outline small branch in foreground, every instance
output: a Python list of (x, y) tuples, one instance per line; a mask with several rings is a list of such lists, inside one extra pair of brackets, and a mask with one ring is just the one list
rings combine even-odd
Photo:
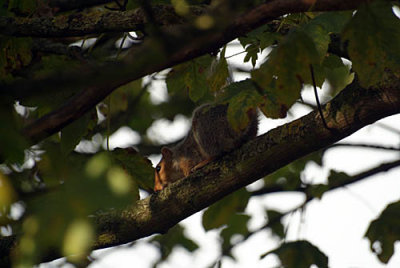
[(327, 148), (327, 149), (337, 147), (356, 147), (372, 149), (378, 149), (392, 151), (396, 151), (400, 152), (400, 148), (399, 147), (395, 147), (379, 145), (370, 144), (354, 143), (335, 143), (337, 144), (333, 144), (328, 147)]
[[(393, 168), (400, 166), (400, 160), (396, 160), (396, 161), (384, 163), (377, 166), (368, 170), (352, 176), (349, 180), (345, 181), (341, 181), (337, 183), (334, 182), (329, 185), (330, 187), (329, 191), (333, 190), (337, 188), (346, 186), (362, 180), (377, 174), (381, 172), (385, 172)], [(283, 186), (277, 185), (272, 186), (268, 186), (268, 187), (253, 191), (251, 193), (252, 196), (258, 196), (271, 193), (282, 192), (295, 192), (308, 193), (308, 186), (302, 186), (295, 189), (289, 190), (284, 189)]]

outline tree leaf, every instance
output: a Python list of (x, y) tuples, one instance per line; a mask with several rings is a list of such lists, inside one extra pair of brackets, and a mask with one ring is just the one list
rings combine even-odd
[(4, 102), (0, 99), (0, 163), (4, 162), (11, 163), (22, 163), (24, 159), (24, 149), (28, 147), (28, 144), (26, 140), (22, 135), (17, 123), (18, 116), (14, 110), (14, 106)]
[(351, 18), (352, 16), (352, 11), (338, 11), (334, 12), (325, 12), (317, 16), (312, 20), (311, 19), (310, 23), (319, 25), (325, 29), (327, 33), (341, 33), (343, 29)]
[(119, 164), (128, 172), (141, 188), (151, 192), (154, 187), (154, 170), (150, 160), (142, 156), (136, 151), (132, 148), (120, 149), (122, 148), (117, 148), (111, 152), (111, 155), (116, 162)]
[(231, 242), (231, 238), (235, 235), (244, 235), (248, 234), (248, 231), (247, 224), (250, 218), (251, 217), (245, 214), (239, 214), (235, 213), (235, 214), (231, 216), (227, 224), (227, 227), (223, 229), (220, 235), (223, 240), (222, 247), (222, 251), (224, 255), (229, 254), (229, 256), (231, 256), (230, 251), (226, 251), (232, 246)]
[(397, 201), (388, 205), (383, 211), (379, 217), (371, 222), (365, 235), (370, 241), (370, 247), (372, 251), (376, 254), (380, 261), (387, 264), (394, 253), (394, 245), (396, 241), (400, 241), (400, 201)]
[(68, 154), (73, 151), (80, 141), (83, 136), (85, 136), (89, 129), (88, 126), (91, 120), (97, 122), (97, 113), (95, 109), (88, 112), (61, 130), (61, 140), (60, 142), (61, 150), (64, 155)]
[(285, 233), (283, 224), (282, 224), (281, 220), (284, 215), (281, 213), (277, 211), (273, 210), (268, 210), (266, 211), (269, 225), (268, 227), (270, 228), (272, 232), (280, 238), (284, 238), (285, 237)]
[(328, 257), (316, 247), (309, 242), (304, 240), (299, 240), (301, 241), (290, 242), (282, 244), (280, 247), (272, 251), (265, 253), (260, 257), (263, 258), (267, 255), (272, 253), (277, 255), (280, 260), (282, 265), (286, 268), (309, 267), (314, 264), (318, 267), (323, 268), (328, 267)]
[(209, 92), (208, 78), (210, 70), (211, 63), (213, 59), (210, 55), (206, 55), (195, 59), (189, 62), (184, 63), (174, 67), (168, 74), (166, 79), (168, 91), (172, 93), (183, 91), (188, 91), (190, 99), (195, 102), (199, 101), (202, 98)]
[(242, 81), (233, 83), (228, 86), (224, 89), (224, 93), (220, 96), (219, 101), (222, 102), (228, 102), (229, 104), (227, 112), (227, 116), (228, 120), (231, 125), (235, 130), (239, 130), (243, 129), (247, 127), (249, 122), (249, 117), (248, 112), (258, 106), (262, 100), (260, 94), (258, 93), (251, 80), (247, 79)]
[(326, 76), (326, 79), (330, 86), (330, 93), (332, 97), (334, 96), (353, 81), (354, 77), (354, 73), (350, 73), (350, 66), (345, 65), (339, 57), (335, 55), (329, 55), (323, 60), (322, 67), (324, 68), (324, 72)]
[(305, 157), (299, 159), (291, 163), (269, 175), (264, 178), (265, 185), (272, 185), (277, 184), (282, 185), (285, 189), (289, 190), (293, 190), (299, 187), (301, 184), (300, 176), (301, 178), (301, 173), (309, 162), (313, 162), (319, 165), (323, 165), (322, 164), (323, 151), (317, 151)]
[(239, 212), (243, 212), (247, 205), (248, 201), (250, 197), (250, 193), (244, 188), (243, 188), (225, 197), (219, 201), (210, 206), (203, 214), (202, 221), (203, 227), (207, 230), (218, 228), (230, 222), (231, 217), (234, 217), (235, 213)]
[(400, 20), (393, 12), (391, 3), (387, 1), (374, 1), (360, 7), (343, 32), (343, 40), (348, 40), (348, 52), (353, 64), (352, 67), (358, 75), (361, 86), (368, 87), (377, 84), (384, 76), (386, 67), (395, 73), (400, 74)]
[(228, 83), (229, 74), (228, 65), (225, 57), (225, 53), (226, 47), (221, 51), (220, 55), (219, 60), (214, 59), (213, 62), (210, 67), (210, 73), (207, 80), (210, 88), (211, 92), (216, 92), (220, 90)]
[(319, 64), (319, 55), (312, 39), (301, 30), (297, 30), (291, 32), (279, 46), (271, 52), (267, 61), (251, 73), (252, 79), (266, 92), (265, 107), (269, 109), (261, 109), (267, 117), (277, 118), (286, 116), (286, 112), (295, 102), (299, 98), (302, 87), (305, 83), (311, 84), (310, 64)]
[(247, 35), (243, 37), (238, 37), (241, 44), (246, 51), (247, 52), (243, 62), (247, 62), (251, 60), (253, 67), (255, 66), (258, 58), (258, 53), (260, 53), (266, 48), (271, 45), (279, 38), (278, 34), (274, 32), (270, 32), (269, 25), (264, 25), (247, 34)]
[(210, 67), (212, 58), (208, 55), (192, 60), (188, 70), (185, 75), (184, 80), (185, 84), (189, 91), (189, 95), (193, 102), (197, 102), (209, 91), (209, 87), (207, 82), (208, 72), (208, 68)]
[(158, 235), (154, 237), (151, 241), (159, 247), (161, 252), (161, 260), (165, 260), (176, 246), (181, 246), (190, 252), (192, 252), (198, 248), (198, 245), (192, 240), (186, 237), (184, 233), (184, 228), (178, 224), (171, 228), (166, 234), (162, 235)]

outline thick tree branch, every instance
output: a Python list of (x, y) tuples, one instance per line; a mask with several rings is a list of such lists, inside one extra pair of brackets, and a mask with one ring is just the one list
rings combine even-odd
[[(133, 9), (135, 10), (121, 11), (92, 12), (88, 13), (76, 13), (61, 15), (53, 17), (35, 17), (31, 18), (21, 17), (0, 17), (0, 34), (14, 36), (49, 37), (83, 36), (89, 34), (94, 34), (110, 32), (121, 32), (139, 30), (143, 30), (144, 24), (148, 22), (143, 9)], [(153, 10), (156, 24), (163, 25), (179, 24), (183, 22), (184, 18), (177, 15), (172, 6), (164, 5), (154, 5)], [(200, 15), (205, 11), (204, 7), (192, 7), (191, 12), (195, 15)]]
[(22, 97), (27, 94), (33, 94), (50, 87), (60, 89), (72, 86), (75, 88), (79, 86), (86, 88), (58, 109), (38, 120), (25, 128), (25, 133), (34, 143), (57, 132), (63, 127), (81, 116), (92, 108), (114, 90), (120, 86), (145, 75), (162, 70), (204, 54), (214, 52), (225, 44), (259, 26), (273, 19), (288, 13), (301, 12), (312, 10), (319, 11), (342, 10), (353, 9), (368, 0), (349, 1), (341, 0), (342, 1), (324, 0), (318, 1), (314, 4), (308, 1), (286, 0), (273, 0), (261, 5), (236, 18), (225, 28), (216, 32), (202, 31), (196, 31), (192, 28), (178, 30), (178, 37), (172, 35), (166, 43), (175, 45), (168, 54), (157, 44), (150, 42), (142, 48), (134, 52), (123, 62), (111, 63), (105, 66), (97, 67), (85, 66), (81, 69), (42, 80), (26, 81), (20, 81), (12, 85), (3, 85), (0, 89), (0, 95), (8, 95)]

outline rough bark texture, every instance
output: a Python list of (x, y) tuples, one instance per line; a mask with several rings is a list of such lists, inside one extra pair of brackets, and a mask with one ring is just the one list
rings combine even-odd
[[(76, 13), (63, 15), (31, 18), (21, 17), (0, 17), (0, 33), (4, 35), (40, 37), (55, 37), (82, 36), (88, 34), (94, 34), (110, 32), (119, 32), (141, 30), (144, 28), (144, 24), (148, 22), (145, 14), (142, 9), (136, 9), (127, 11), (113, 11), (99, 12), (94, 11), (87, 13)], [(157, 24), (162, 25), (179, 24), (185, 20), (176, 14), (172, 6), (158, 5), (153, 8), (153, 12), (155, 16)], [(192, 8), (192, 13), (198, 15), (204, 12), (204, 8)]]

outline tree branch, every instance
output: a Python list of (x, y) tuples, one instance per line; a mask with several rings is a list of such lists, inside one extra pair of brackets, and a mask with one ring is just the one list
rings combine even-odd
[[(368, 170), (352, 176), (349, 180), (330, 183), (328, 192), (329, 191), (342, 187), (355, 183), (382, 172), (385, 172), (389, 170), (400, 166), (400, 160), (395, 160), (395, 161), (384, 163), (377, 166)], [(257, 196), (272, 193), (288, 191), (293, 192), (298, 192), (307, 193), (308, 189), (308, 186), (302, 186), (292, 190), (287, 190), (283, 187), (279, 185), (273, 185), (257, 190), (251, 192), (252, 196)]]
[[(0, 17), (0, 34), (4, 35), (17, 36), (46, 37), (56, 37), (79, 36), (90, 34), (96, 34), (110, 32), (122, 32), (138, 30), (143, 30), (144, 26), (148, 21), (142, 9), (135, 9), (126, 11), (113, 11), (101, 12), (95, 11), (88, 13), (76, 13), (61, 15), (53, 17), (35, 17), (31, 18), (19, 17)], [(173, 7), (168, 5), (154, 5), (152, 10), (154, 14), (155, 22), (159, 25), (163, 25), (180, 24), (184, 22), (184, 18), (176, 14)], [(200, 15), (205, 11), (205, 7), (192, 7), (191, 11), (193, 15)]]

